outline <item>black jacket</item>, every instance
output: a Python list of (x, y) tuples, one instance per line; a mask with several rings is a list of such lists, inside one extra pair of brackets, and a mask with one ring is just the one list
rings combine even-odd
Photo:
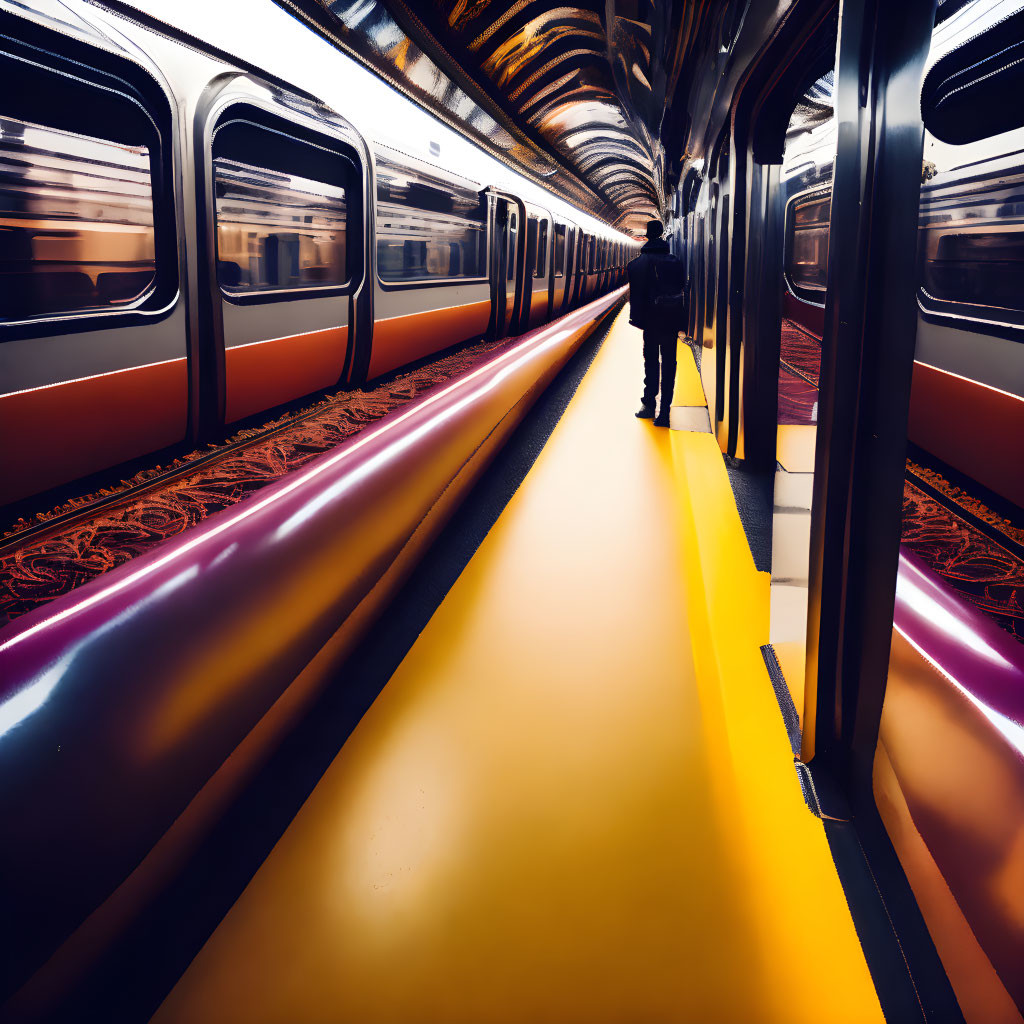
[[(627, 269), (629, 285), (630, 323), (643, 329), (650, 327), (656, 328), (657, 324), (652, 322), (654, 297), (659, 294), (682, 293), (685, 281), (684, 263), (670, 253), (668, 242), (663, 239), (651, 239), (643, 246), (639, 255), (630, 262)], [(654, 266), (658, 266), (656, 280)]]

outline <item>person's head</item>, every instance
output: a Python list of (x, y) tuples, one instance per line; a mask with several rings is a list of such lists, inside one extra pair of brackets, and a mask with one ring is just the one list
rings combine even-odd
[(654, 240), (662, 237), (664, 228), (660, 220), (651, 220), (647, 223), (646, 230), (646, 235), (648, 239)]

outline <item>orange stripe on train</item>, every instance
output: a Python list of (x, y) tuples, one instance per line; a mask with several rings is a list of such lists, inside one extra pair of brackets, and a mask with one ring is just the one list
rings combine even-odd
[(188, 392), (187, 359), (183, 358), (120, 370), (11, 394), (0, 397), (0, 435), (6, 442), (0, 446), (0, 503), (8, 503), (181, 441), (187, 430)]

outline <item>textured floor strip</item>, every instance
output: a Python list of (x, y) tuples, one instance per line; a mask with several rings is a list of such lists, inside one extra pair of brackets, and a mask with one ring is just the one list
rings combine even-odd
[(980, 499), (949, 480), (935, 469), (918, 463), (910, 459), (907, 464), (907, 472), (921, 488), (933, 490), (945, 504), (963, 512), (965, 516), (979, 521), (997, 542), (1024, 547), (1024, 530), (1019, 521), (1015, 522), (991, 508)]
[(1009, 550), (996, 542), (907, 479), (904, 489), (902, 543), (925, 561), (929, 568), (962, 597), (988, 615), (1015, 638), (1024, 643), (1024, 562)]
[(817, 387), (820, 376), (821, 340), (791, 320), (783, 319), (781, 327), (780, 359), (796, 373)]
[(778, 381), (778, 422), (784, 424), (814, 424), (817, 419), (818, 385), (820, 374), (821, 344), (819, 340), (791, 320), (782, 321), (780, 344), (780, 363)]

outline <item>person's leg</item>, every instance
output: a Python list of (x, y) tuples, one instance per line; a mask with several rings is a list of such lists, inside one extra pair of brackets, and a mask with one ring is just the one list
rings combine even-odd
[(653, 418), (655, 403), (658, 390), (659, 374), (659, 346), (657, 334), (646, 329), (643, 333), (644, 385), (641, 408), (636, 415), (640, 418)]
[(661, 397), (659, 415), (655, 422), (662, 426), (668, 426), (674, 389), (677, 361), (677, 337), (675, 333), (662, 335), (659, 339), (661, 380)]

